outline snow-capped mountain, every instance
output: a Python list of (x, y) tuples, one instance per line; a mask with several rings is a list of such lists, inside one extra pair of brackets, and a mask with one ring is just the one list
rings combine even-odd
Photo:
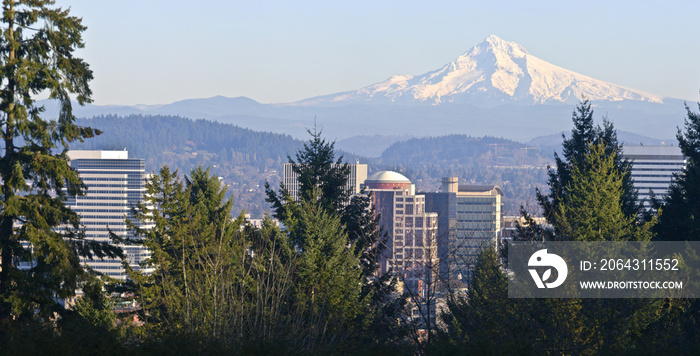
[(530, 54), (519, 44), (506, 41), (496, 36), (491, 35), (452, 62), (437, 70), (416, 76), (406, 75), (394, 76), (385, 81), (353, 91), (316, 97), (300, 101), (296, 105), (311, 105), (341, 103), (376, 102), (390, 102), (403, 104), (416, 103), (426, 103), (436, 105), (444, 103), (468, 103), (474, 105), (489, 105), (513, 102), (525, 104), (574, 104), (583, 96), (593, 101), (620, 101), (627, 100), (657, 103), (663, 103), (663, 97), (597, 80), (551, 64)]
[[(185, 100), (161, 106), (96, 106), (76, 107), (75, 114), (82, 117), (109, 114), (176, 115), (197, 119), (205, 118), (258, 130), (290, 134), (303, 139), (308, 138), (306, 129), (315, 125), (314, 117), (324, 128), (324, 134), (338, 139), (359, 135), (409, 135), (418, 136), (462, 133), (475, 136), (492, 135), (519, 140), (528, 140), (544, 134), (571, 130), (571, 113), (581, 97), (592, 100), (596, 120), (606, 116), (618, 129), (662, 139), (673, 138), (678, 127), (682, 127), (686, 113), (682, 100), (658, 96), (597, 80), (551, 64), (531, 55), (520, 45), (490, 36), (452, 62), (435, 71), (416, 76), (395, 76), (385, 81), (353, 91), (316, 97), (293, 103), (262, 104), (245, 97), (234, 98), (218, 97)], [(55, 116), (59, 105), (46, 102), (46, 114)]]

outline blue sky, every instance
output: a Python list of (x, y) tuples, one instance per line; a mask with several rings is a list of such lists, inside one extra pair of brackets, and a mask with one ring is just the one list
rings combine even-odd
[(245, 96), (264, 103), (295, 101), (314, 96), (357, 89), (399, 74), (422, 74), (448, 63), (491, 34), (521, 44), (529, 53), (553, 64), (608, 82), (661, 95), (696, 101), (700, 99), (700, 28), (697, 24), (700, 13), (700, 1), (430, 1), (197, 1), (161, 0), (133, 1), (57, 0), (57, 6), (70, 6), (72, 14), (81, 17), (88, 28), (84, 36), (87, 46), (78, 53), (91, 65), (95, 75), (92, 85), (94, 104), (164, 104), (184, 99), (221, 95), (230, 97)]

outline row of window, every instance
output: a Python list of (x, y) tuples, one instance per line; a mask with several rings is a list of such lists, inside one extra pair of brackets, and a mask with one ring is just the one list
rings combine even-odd
[[(111, 231), (116, 233), (117, 232), (127, 232), (131, 231), (129, 229), (121, 228), (101, 228), (91, 227), (87, 229), (87, 230), (91, 232), (100, 231)], [(89, 223), (83, 223), (83, 225), (105, 225), (101, 223), (99, 223), (91, 224)]]
[(633, 167), (631, 170), (632, 174), (636, 174), (634, 173), (640, 171), (649, 172), (670, 172), (672, 173), (681, 171), (682, 167), (674, 168), (643, 168)]
[(457, 205), (473, 205), (492, 206), (496, 206), (497, 204), (493, 201), (465, 201), (459, 200), (457, 203)]
[(658, 181), (650, 180), (636, 180), (635, 178), (634, 183), (649, 183), (666, 184), (670, 183), (670, 180), (661, 181), (657, 180)]
[(126, 200), (126, 197), (122, 196), (123, 197), (112, 197), (94, 196), (81, 196), (83, 197), (78, 197), (75, 199), (82, 200), (122, 200), (122, 201)]
[(649, 177), (654, 178), (652, 177), (657, 177), (672, 178), (673, 176), (673, 174), (634, 174), (634, 172), (631, 176), (633, 179), (639, 177), (645, 177), (645, 178)]
[(394, 253), (396, 259), (413, 259), (415, 254), (415, 259), (423, 259), (424, 255), (424, 253), (423, 249), (401, 248), (397, 248)]
[(142, 160), (130, 160), (126, 159), (122, 160), (107, 160), (103, 159), (95, 160), (86, 160), (78, 159), (71, 162), (72, 167), (79, 170), (88, 169), (108, 169), (116, 171), (117, 170), (145, 170), (145, 162)]
[(80, 218), (83, 219), (91, 219), (110, 220), (122, 220), (122, 222), (125, 218), (123, 215), (119, 216), (99, 215), (81, 215)]
[(653, 166), (660, 165), (671, 165), (682, 166), (686, 163), (682, 162), (657, 162), (659, 161), (646, 162), (634, 161), (634, 165), (635, 167), (641, 165), (655, 165)]
[(76, 209), (73, 209), (74, 212), (81, 213), (108, 213), (123, 214), (127, 212), (127, 210), (123, 209), (89, 209), (80, 208)]
[(91, 206), (89, 207), (96, 206), (116, 206), (123, 207), (126, 205), (122, 202), (123, 203), (100, 203), (82, 202), (79, 202), (70, 204), (67, 205), (74, 206)]
[(123, 190), (111, 190), (93, 189), (89, 189), (88, 192), (88, 194), (92, 195), (93, 194), (122, 194), (122, 195), (127, 193), (125, 189)]
[(126, 181), (126, 177), (117, 178), (111, 177), (81, 177), (82, 181), (86, 182), (93, 181), (117, 181), (122, 182)]

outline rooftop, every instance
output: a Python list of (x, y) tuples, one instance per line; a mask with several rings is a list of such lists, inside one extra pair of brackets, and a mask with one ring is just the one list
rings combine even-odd
[(70, 160), (81, 159), (128, 159), (128, 151), (125, 150), (121, 151), (83, 150), (69, 150), (67, 154)]
[(461, 184), (457, 187), (459, 192), (472, 193), (486, 193), (494, 191), (501, 195), (505, 195), (499, 186), (495, 185), (475, 185)]
[(409, 179), (403, 175), (399, 173), (391, 171), (380, 171), (373, 174), (365, 180), (365, 182), (386, 183), (410, 183)]

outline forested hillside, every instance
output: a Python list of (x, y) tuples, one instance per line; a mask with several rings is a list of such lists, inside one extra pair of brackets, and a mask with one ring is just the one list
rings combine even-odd
[[(235, 195), (233, 211), (236, 215), (243, 209), (254, 217), (261, 217), (271, 208), (264, 200), (263, 187), (266, 180), (276, 187), (280, 179), (282, 166), (287, 160), (287, 155), (296, 153), (302, 142), (288, 135), (260, 132), (206, 120), (192, 120), (175, 116), (102, 116), (78, 120), (78, 124), (93, 127), (103, 131), (102, 135), (71, 145), (71, 149), (129, 150), (130, 157), (145, 158), (148, 172), (156, 171), (165, 164), (184, 174), (199, 165), (210, 167), (212, 174), (219, 176), (228, 187), (228, 193)], [(546, 178), (545, 167), (551, 154), (515, 141), (487, 136), (479, 138), (463, 135), (417, 138), (392, 144), (378, 159), (360, 158), (361, 163), (369, 164), (370, 173), (385, 169), (395, 170), (405, 174), (416, 184), (418, 189), (428, 191), (438, 189), (441, 176), (456, 176), (468, 183), (483, 184), (499, 184), (506, 194), (504, 210), (508, 213), (515, 213), (519, 205), (533, 203), (534, 188), (545, 184)], [(358, 157), (350, 153), (337, 152), (351, 163)]]
[(488, 136), (479, 138), (466, 135), (450, 135), (437, 137), (417, 138), (395, 143), (385, 150), (381, 157), (381, 165), (386, 168), (401, 171), (416, 183), (419, 189), (430, 191), (439, 189), (440, 177), (451, 176), (459, 177), (461, 182), (476, 184), (497, 184), (502, 187), (506, 196), (504, 200), (504, 213), (515, 215), (520, 205), (534, 206), (534, 187), (543, 187), (546, 183), (546, 167), (550, 162), (551, 152), (541, 150), (537, 147), (531, 147), (515, 141)]
[(145, 159), (147, 171), (157, 171), (164, 164), (185, 174), (198, 165), (211, 168), (211, 173), (222, 178), (224, 183), (228, 185), (228, 194), (235, 194), (234, 205), (234, 215), (244, 209), (255, 216), (262, 216), (263, 212), (269, 209), (264, 201), (262, 190), (265, 180), (277, 185), (282, 164), (287, 161), (287, 155), (296, 152), (302, 143), (288, 135), (260, 132), (231, 125), (204, 120), (194, 120), (173, 116), (148, 116), (134, 115), (123, 117), (110, 115), (78, 120), (78, 124), (94, 127), (102, 131), (102, 135), (72, 145), (70, 149), (102, 149), (128, 150), (130, 157)]

